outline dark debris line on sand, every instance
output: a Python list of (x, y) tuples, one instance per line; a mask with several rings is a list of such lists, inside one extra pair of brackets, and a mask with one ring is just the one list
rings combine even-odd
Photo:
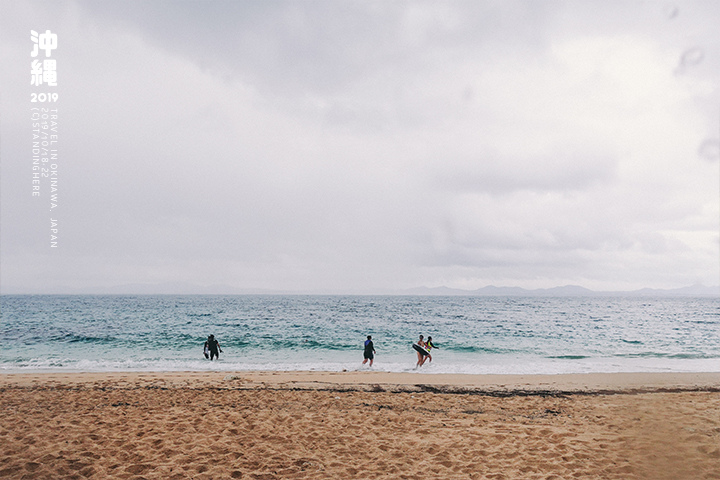
[[(481, 387), (464, 387), (448, 385), (437, 385), (423, 384), (407, 385), (351, 384), (332, 384), (320, 383), (308, 386), (284, 384), (272, 385), (265, 384), (259, 385), (197, 386), (196, 387), (183, 385), (164, 387), (153, 385), (142, 385), (107, 387), (89, 383), (71, 386), (39, 385), (28, 386), (20, 385), (0, 386), (0, 393), (13, 390), (37, 391), (67, 390), (72, 391), (95, 390), (105, 391), (122, 390), (170, 390), (179, 389), (205, 391), (249, 390), (296, 391), (351, 392), (424, 393), (462, 395), (474, 395), (500, 398), (523, 397), (539, 397), (562, 398), (573, 396), (637, 395), (651, 393), (676, 393), (697, 392), (720, 393), (720, 387), (716, 386), (656, 387), (624, 389), (556, 389), (533, 389), (511, 388), (505, 389)], [(112, 406), (124, 406), (122, 404)]]

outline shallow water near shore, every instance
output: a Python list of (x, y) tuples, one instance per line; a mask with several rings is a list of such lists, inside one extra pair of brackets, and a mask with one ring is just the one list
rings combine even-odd
[[(416, 356), (411, 346), (419, 334), (431, 335), (439, 348), (433, 352), (433, 362), (418, 369), (424, 373), (536, 374), (608, 372), (720, 372), (720, 299), (713, 297), (540, 297), (334, 296), (213, 296), (56, 296), (2, 295), (0, 372), (59, 371), (169, 371), (315, 370), (322, 371), (362, 370), (362, 346), (366, 336), (372, 334), (377, 354), (373, 370), (397, 372), (414, 371)], [(217, 336), (223, 349), (220, 361), (210, 362), (203, 357), (202, 345), (208, 333)]]

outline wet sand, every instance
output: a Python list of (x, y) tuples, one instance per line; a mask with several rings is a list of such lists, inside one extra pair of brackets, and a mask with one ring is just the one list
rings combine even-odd
[(160, 373), (0, 374), (0, 479), (225, 479), (349, 479), (356, 478), (417, 479), (720, 479), (720, 374), (625, 374), (518, 376), (434, 375), (361, 372), (330, 373), (325, 372), (166, 372)]

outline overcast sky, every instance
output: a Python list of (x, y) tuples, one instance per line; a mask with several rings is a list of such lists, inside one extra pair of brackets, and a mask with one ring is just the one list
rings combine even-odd
[[(680, 287), (697, 283), (717, 286), (720, 277), (720, 1), (702, 1), (258, 1), (51, 1), (0, 0), (1, 288), (36, 292), (85, 291), (117, 285), (173, 282), (298, 291), (352, 292), (440, 285), (471, 290), (488, 285), (542, 288), (573, 283), (597, 290)], [(41, 181), (41, 197), (32, 197), (32, 107), (58, 108), (57, 207), (51, 209), (49, 179)], [(31, 30), (57, 33), (57, 86), (31, 86)], [(58, 103), (31, 103), (32, 92), (58, 93)], [(51, 220), (57, 220), (57, 247), (51, 247)]]

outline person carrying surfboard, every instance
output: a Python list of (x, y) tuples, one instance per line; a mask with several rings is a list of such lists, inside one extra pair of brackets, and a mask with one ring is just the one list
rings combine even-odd
[(424, 336), (420, 335), (417, 343), (413, 343), (413, 348), (416, 352), (418, 357), (418, 361), (415, 368), (417, 368), (423, 365), (426, 359), (429, 354), (427, 349), (427, 345), (424, 340)]
[(209, 352), (209, 357), (211, 361), (216, 357), (219, 361), (219, 355), (222, 351), (219, 343), (211, 333), (205, 343), (204, 348), (206, 359)]

